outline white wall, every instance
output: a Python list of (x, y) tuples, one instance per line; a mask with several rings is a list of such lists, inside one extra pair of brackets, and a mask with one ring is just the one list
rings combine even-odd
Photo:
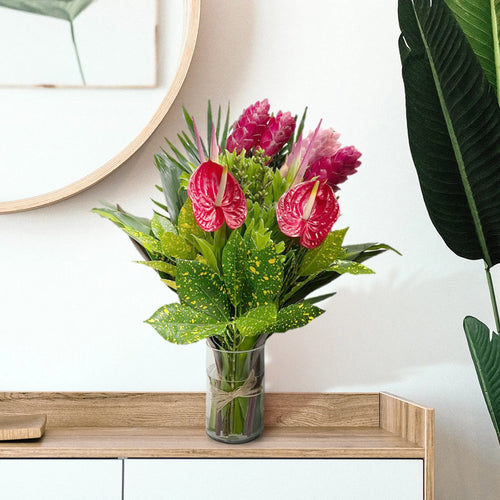
[(204, 345), (180, 346), (169, 345), (143, 321), (160, 305), (175, 300), (151, 270), (131, 262), (140, 258), (121, 231), (89, 211), (102, 200), (117, 202), (134, 213), (150, 216), (157, 177), (152, 156), (183, 126), (180, 108), (183, 103), (202, 121), (209, 97), (215, 103), (231, 102), (234, 119), (247, 104), (267, 96), (274, 108), (299, 113), (309, 105), (309, 129), (321, 118), (342, 133), (343, 143), (356, 145), (363, 153), (363, 165), (339, 193), (343, 216), (336, 227), (350, 226), (347, 242), (384, 241), (398, 248), (404, 255), (386, 254), (369, 262), (378, 274), (373, 276), (343, 277), (330, 289), (339, 292), (325, 304), (328, 313), (301, 330), (274, 337), (268, 343), (267, 390), (275, 391), (388, 391), (436, 408), (437, 499), (444, 500), (497, 500), (500, 489), (500, 449), (480, 391), (461, 325), (463, 317), (469, 313), (493, 325), (481, 263), (462, 260), (448, 250), (432, 227), (423, 204), (407, 143), (403, 92), (397, 43), (397, 0), (274, 1), (256, 0), (204, 0), (198, 44), (187, 79), (170, 113), (143, 148), (120, 169), (92, 189), (51, 207), (0, 217), (0, 332), (0, 390), (204, 390)]

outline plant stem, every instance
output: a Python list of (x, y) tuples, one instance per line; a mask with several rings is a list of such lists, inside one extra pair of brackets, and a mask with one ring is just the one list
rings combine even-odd
[(491, 276), (490, 269), (487, 263), (485, 261), (485, 269), (490, 295), (491, 300), (495, 319), (496, 329), (497, 333), (500, 333), (500, 321), (497, 303), (494, 289), (493, 282)]
[(83, 71), (79, 54), (78, 48), (76, 42), (74, 28), (73, 22), (74, 21), (70, 20), (70, 24), (71, 34), (73, 45), (75, 52), (79, 70), (83, 85), (85, 86), (86, 82)]

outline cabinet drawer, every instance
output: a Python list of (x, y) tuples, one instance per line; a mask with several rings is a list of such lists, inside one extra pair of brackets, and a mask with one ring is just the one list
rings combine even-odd
[(122, 461), (117, 459), (0, 459), (0, 497), (5, 500), (120, 500), (122, 491)]
[(343, 500), (423, 500), (423, 461), (419, 459), (127, 459), (125, 463), (124, 486), (124, 500), (192, 500), (197, 498), (207, 500), (245, 500), (285, 498), (289, 500), (324, 500), (328, 499)]

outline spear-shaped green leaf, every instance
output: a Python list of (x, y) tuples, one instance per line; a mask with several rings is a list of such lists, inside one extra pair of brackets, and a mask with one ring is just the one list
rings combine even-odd
[(456, 254), (469, 259), (483, 259), (489, 268), (500, 261), (500, 113), (495, 96), (471, 48), (453, 15), (443, 0), (399, 0), (399, 19), (402, 32), (399, 42), (405, 88), (408, 131), (410, 146), (425, 202), (432, 221), (445, 242)]
[(499, 41), (500, 19), (500, 0), (445, 0), (448, 6), (454, 14), (475, 53), (488, 80), (495, 89), (498, 98), (500, 103), (500, 94), (499, 90), (500, 82), (500, 52)]
[(500, 336), (493, 331), (490, 339), (490, 331), (488, 327), (474, 317), (469, 316), (464, 319), (464, 328), (472, 357), (478, 377), (482, 391), (500, 443)]

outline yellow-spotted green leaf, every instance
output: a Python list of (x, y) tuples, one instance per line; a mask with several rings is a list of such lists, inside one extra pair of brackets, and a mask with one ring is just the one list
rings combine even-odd
[(176, 303), (162, 306), (145, 322), (152, 326), (164, 338), (168, 341), (177, 344), (189, 344), (214, 335), (222, 335), (226, 329), (227, 323), (218, 321), (212, 317), (190, 307)]
[(261, 250), (252, 249), (247, 247), (244, 262), (244, 266), (245, 280), (242, 293), (242, 304), (246, 310), (275, 302), (278, 294), (280, 292), (283, 279), (283, 270), (282, 257), (276, 251), (275, 245), (271, 245)]
[(176, 271), (176, 266), (167, 262), (155, 260), (156, 261), (135, 261), (138, 263), (142, 264), (169, 275), (175, 277)]
[(329, 233), (321, 245), (307, 252), (304, 257), (300, 270), (300, 276), (306, 276), (311, 275), (325, 270), (330, 267), (333, 262), (346, 257), (346, 252), (342, 247), (347, 228)]
[(178, 229), (179, 234), (188, 240), (190, 239), (191, 235), (202, 239), (206, 238), (207, 234), (197, 223), (193, 213), (192, 204), (191, 200), (188, 198), (182, 207), (180, 211), (177, 223)]
[(129, 235), (132, 239), (136, 241), (150, 253), (157, 254), (162, 254), (162, 246), (158, 240), (154, 237), (140, 232), (126, 226), (122, 227), (123, 231)]
[(245, 314), (234, 321), (239, 334), (244, 337), (255, 336), (266, 330), (270, 326), (276, 322), (277, 314), (276, 306), (273, 304), (262, 306), (250, 310)]
[(159, 239), (163, 236), (164, 233), (168, 232), (177, 234), (177, 230), (172, 222), (166, 217), (160, 214), (155, 213), (151, 221), (151, 229), (154, 235)]
[(162, 279), (160, 280), (170, 288), (175, 291), (177, 290), (177, 286), (175, 282), (175, 281), (167, 279)]
[(192, 237), (196, 246), (206, 261), (213, 271), (218, 272), (217, 259), (215, 255), (213, 246), (204, 239), (199, 238), (193, 235)]
[(324, 312), (322, 309), (306, 302), (295, 303), (280, 310), (277, 315), (276, 322), (265, 329), (264, 333), (270, 334), (273, 333), (281, 333), (304, 326)]
[(343, 274), (347, 273), (355, 275), (366, 274), (374, 274), (374, 271), (360, 263), (354, 261), (344, 260), (338, 260), (333, 263), (326, 271), (333, 271), (339, 274)]
[(170, 257), (178, 259), (194, 259), (197, 254), (196, 249), (181, 236), (177, 234), (167, 232), (162, 235), (160, 240), (161, 244), (161, 248), (162, 252)]
[(209, 267), (199, 262), (186, 260), (179, 260), (177, 263), (177, 273), (176, 277), (177, 291), (181, 304), (188, 306), (214, 318), (223, 322), (228, 322), (231, 314), (228, 294), (225, 286), (220, 276)]
[(238, 231), (233, 231), (228, 240), (223, 250), (222, 257), (222, 262), (223, 278), (230, 297), (231, 301), (234, 306), (238, 306), (240, 302), (245, 281), (245, 274), (244, 270), (245, 258), (245, 247), (243, 239)]

